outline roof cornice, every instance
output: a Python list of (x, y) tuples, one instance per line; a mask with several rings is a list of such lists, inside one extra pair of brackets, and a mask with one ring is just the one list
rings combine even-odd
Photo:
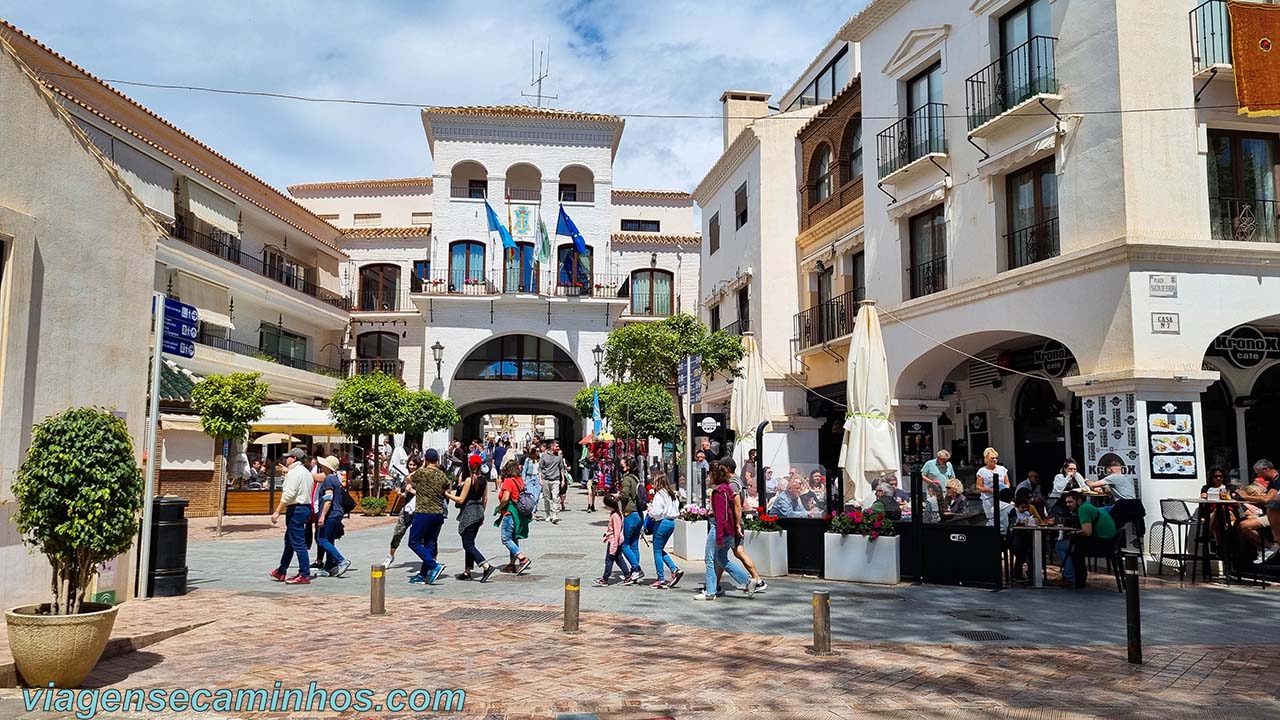
[(433, 188), (433, 179), (429, 177), (414, 177), (410, 178), (397, 178), (347, 181), (333, 181), (295, 184), (287, 187), (288, 193), (345, 190), (425, 188), (429, 191)]
[(421, 225), (406, 227), (376, 227), (346, 228), (342, 229), (343, 239), (406, 238), (415, 237), (429, 237), (431, 233), (431, 225)]
[(726, 182), (731, 174), (760, 143), (759, 137), (749, 124), (741, 132), (735, 140), (725, 151), (694, 190), (693, 195), (695, 202), (704, 207), (708, 205), (716, 190)]
[(611, 243), (616, 244), (650, 244), (682, 246), (686, 245), (699, 246), (703, 239), (699, 233), (687, 234), (673, 234), (630, 232), (616, 232), (611, 235)]

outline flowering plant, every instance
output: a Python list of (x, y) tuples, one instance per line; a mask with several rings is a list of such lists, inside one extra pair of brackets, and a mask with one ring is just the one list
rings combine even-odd
[(879, 537), (896, 535), (896, 528), (893, 522), (887, 519), (882, 511), (854, 509), (835, 514), (828, 514), (826, 517), (830, 523), (828, 531), (842, 535), (866, 535), (870, 541)]
[(706, 521), (710, 513), (709, 509), (696, 505), (691, 504), (682, 508), (679, 515), (679, 519), (692, 522)]
[(782, 529), (777, 524), (778, 516), (765, 513), (765, 508), (759, 507), (756, 515), (745, 518), (743, 523), (746, 530), (761, 532), (781, 532)]

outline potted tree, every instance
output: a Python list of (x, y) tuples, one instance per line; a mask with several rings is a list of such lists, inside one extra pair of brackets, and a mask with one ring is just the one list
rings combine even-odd
[(84, 601), (99, 565), (129, 550), (139, 530), (138, 513), (142, 506), (143, 479), (124, 420), (95, 408), (72, 408), (35, 426), (29, 451), (17, 472), (13, 490), (18, 503), (17, 528), (27, 545), (43, 553), (52, 565), (51, 602), (8, 609), (5, 615), (10, 647), (18, 673), (27, 685), (35, 687), (77, 687), (98, 661), (109, 638), (118, 608)]
[(705, 558), (708, 529), (707, 518), (710, 512), (707, 508), (694, 504), (690, 504), (681, 509), (679, 516), (675, 522), (675, 527), (672, 538), (673, 554), (685, 560), (696, 560)]
[(214, 439), (223, 441), (223, 459), (219, 475), (217, 536), (222, 537), (222, 524), (226, 501), (226, 465), (228, 461), (227, 441), (246, 439), (251, 424), (262, 417), (262, 406), (267, 400), (269, 389), (268, 385), (259, 381), (260, 373), (233, 373), (224, 375), (209, 375), (192, 388), (192, 406), (200, 414), (203, 432)]
[(330, 400), (329, 410), (336, 427), (345, 435), (355, 438), (370, 437), (371, 441), (366, 456), (367, 481), (369, 492), (378, 497), (381, 491), (381, 479), (376, 455), (379, 436), (399, 431), (404, 420), (407, 392), (399, 379), (382, 372), (374, 372), (366, 374), (358, 374), (339, 382)]
[(759, 507), (756, 514), (744, 518), (744, 532), (743, 544), (748, 554), (753, 560), (760, 575), (766, 577), (778, 577), (788, 575), (787, 532), (777, 524), (778, 516), (766, 514), (763, 507)]
[(899, 560), (899, 541), (894, 524), (881, 511), (853, 509), (830, 516), (829, 530), (824, 535), (824, 577), (829, 580), (839, 580), (883, 584), (896, 584), (900, 579)]

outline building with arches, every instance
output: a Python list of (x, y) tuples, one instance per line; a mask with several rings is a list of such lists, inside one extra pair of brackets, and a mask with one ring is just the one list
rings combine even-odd
[[(454, 400), (463, 416), (459, 426), (425, 441), (439, 447), (451, 437), (471, 439), (485, 432), (485, 417), (516, 414), (555, 418), (555, 433), (567, 442), (580, 438), (581, 424), (572, 406), (575, 393), (598, 378), (593, 350), (605, 342), (608, 332), (623, 323), (647, 322), (694, 309), (698, 284), (700, 236), (694, 229), (692, 198), (687, 191), (615, 189), (612, 173), (624, 122), (610, 115), (515, 107), (426, 107), (421, 114), (434, 169), (431, 177), (303, 184), (288, 188), (298, 201), (342, 230), (342, 246), (352, 259), (342, 273), (353, 308), (345, 352), (347, 373), (391, 372), (413, 389), (425, 388)], [(485, 202), (510, 229), (516, 248), (508, 250), (489, 234)], [(586, 251), (579, 250), (570, 238), (555, 235), (559, 210), (565, 210), (584, 238)], [(540, 225), (546, 225), (551, 247), (546, 258), (539, 258)]]

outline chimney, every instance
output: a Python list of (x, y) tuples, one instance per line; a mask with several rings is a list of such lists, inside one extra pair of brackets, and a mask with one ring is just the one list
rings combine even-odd
[(748, 124), (756, 119), (767, 116), (769, 112), (768, 101), (770, 97), (769, 93), (753, 91), (729, 90), (724, 92), (720, 98), (723, 110), (723, 146), (726, 150)]

